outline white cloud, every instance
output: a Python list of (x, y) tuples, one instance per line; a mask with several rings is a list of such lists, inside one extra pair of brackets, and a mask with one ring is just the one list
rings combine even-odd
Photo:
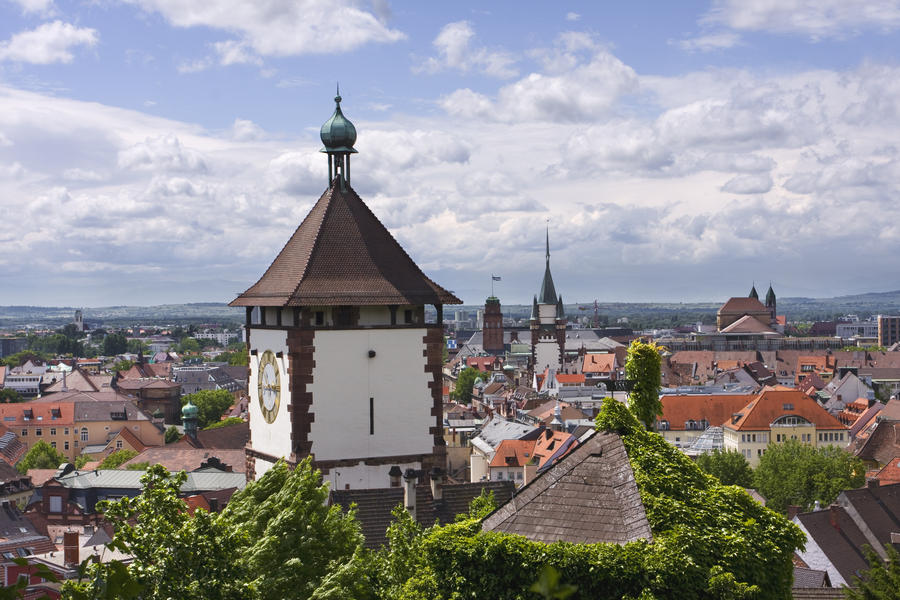
[(740, 35), (733, 32), (719, 32), (686, 39), (679, 41), (678, 45), (683, 49), (690, 52), (709, 52), (733, 47), (741, 43), (741, 39)]
[(736, 194), (764, 194), (768, 192), (772, 189), (773, 183), (771, 176), (767, 174), (745, 174), (735, 176), (723, 185), (722, 190), (724, 192)]
[(538, 121), (577, 122), (594, 119), (608, 112), (623, 95), (637, 90), (638, 80), (634, 71), (605, 49), (595, 45), (585, 35), (565, 34), (559, 37), (557, 48), (537, 54), (552, 73), (533, 73), (499, 89), (496, 100), (468, 89), (457, 90), (441, 99), (440, 104), (450, 115), (507, 122)]
[(256, 124), (249, 120), (236, 118), (232, 127), (232, 136), (235, 140), (242, 141), (265, 139), (266, 135), (265, 131)]
[(93, 170), (78, 168), (71, 168), (63, 171), (62, 176), (64, 180), (70, 181), (91, 182), (95, 182), (104, 180), (105, 176)]
[(815, 39), (855, 35), (863, 31), (893, 31), (900, 27), (900, 2), (896, 0), (784, 0), (756, 2), (749, 2), (742, 0), (715, 0), (712, 7), (702, 21), (706, 23), (725, 25), (736, 30), (763, 31), (775, 33), (800, 34)]
[(569, 21), (577, 21), (580, 19), (580, 15), (578, 13), (572, 12), (568, 12), (566, 15), (566, 20)]
[(0, 61), (24, 62), (35, 64), (70, 63), (75, 58), (70, 49), (79, 46), (93, 46), (97, 43), (98, 37), (96, 30), (88, 28), (79, 28), (71, 24), (57, 20), (52, 22), (43, 24), (32, 30), (20, 32), (14, 35), (8, 40), (0, 43)]
[(24, 14), (38, 14), (45, 17), (53, 16), (57, 12), (53, 0), (11, 0), (20, 6)]
[(244, 64), (261, 65), (262, 61), (258, 56), (254, 55), (249, 45), (246, 41), (227, 40), (222, 42), (217, 42), (212, 45), (219, 58), (219, 63), (223, 66), (228, 66), (234, 64)]
[(518, 72), (514, 67), (516, 60), (511, 54), (502, 50), (474, 47), (471, 43), (476, 34), (468, 21), (459, 21), (445, 25), (434, 40), (433, 45), (437, 51), (437, 57), (430, 57), (420, 64), (413, 67), (414, 72), (436, 73), (447, 69), (465, 72), (472, 69), (493, 77), (508, 78), (515, 76)]
[(205, 57), (203, 58), (180, 62), (177, 68), (178, 72), (182, 74), (188, 74), (200, 72), (209, 68), (213, 65), (213, 60), (209, 57)]
[(170, 134), (164, 134), (152, 138), (148, 137), (144, 141), (122, 150), (118, 154), (118, 166), (125, 169), (152, 171), (163, 170), (196, 172), (204, 172), (208, 169), (206, 162), (202, 155), (197, 151), (183, 146), (177, 136)]
[(406, 38), (402, 32), (389, 28), (373, 14), (358, 7), (355, 3), (332, 0), (262, 0), (258, 2), (247, 2), (240, 0), (211, 0), (203, 2), (185, 2), (181, 0), (124, 0), (147, 11), (160, 13), (173, 25), (179, 27), (210, 27), (234, 33), (239, 37), (233, 42), (243, 44), (260, 56), (284, 56), (346, 52), (370, 43), (392, 43)]

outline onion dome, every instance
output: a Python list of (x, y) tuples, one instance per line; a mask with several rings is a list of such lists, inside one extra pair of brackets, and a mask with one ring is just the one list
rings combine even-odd
[(333, 115), (321, 126), (320, 137), (324, 147), (320, 152), (335, 153), (354, 153), (358, 152), (353, 148), (357, 138), (357, 135), (355, 127), (350, 120), (345, 117), (341, 110), (340, 103), (342, 99), (339, 93), (335, 98), (336, 106)]
[(199, 412), (199, 408), (189, 400), (187, 404), (182, 408), (182, 418), (186, 420), (189, 419), (194, 419), (198, 418)]

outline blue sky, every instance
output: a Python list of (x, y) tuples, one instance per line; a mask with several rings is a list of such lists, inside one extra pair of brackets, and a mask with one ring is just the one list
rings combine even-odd
[(541, 282), (544, 226), (549, 218), (554, 278), (566, 301), (684, 301), (724, 299), (772, 281), (779, 295), (824, 296), (900, 288), (900, 206), (897, 202), (900, 170), (900, 70), (897, 63), (900, 1), (821, 0), (665, 2), (528, 2), (454, 3), (210, 0), (199, 4), (178, 0), (0, 0), (0, 203), (7, 227), (0, 229), (0, 304), (97, 305), (230, 300), (258, 278), (326, 185), (325, 159), (319, 154), (318, 127), (331, 115), (335, 82), (340, 80), (345, 112), (359, 130), (353, 185), (428, 274), (472, 304), (489, 294), (491, 272), (504, 276), (496, 291), (504, 302), (527, 303)]

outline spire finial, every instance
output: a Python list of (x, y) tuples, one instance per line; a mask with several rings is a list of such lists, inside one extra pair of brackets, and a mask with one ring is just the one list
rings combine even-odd
[(337, 82), (336, 87), (336, 93), (335, 102), (339, 105), (342, 99), (340, 95), (339, 86), (339, 82)]
[(549, 249), (549, 218), (547, 219), (546, 232), (546, 259), (549, 264), (549, 258), (550, 254)]

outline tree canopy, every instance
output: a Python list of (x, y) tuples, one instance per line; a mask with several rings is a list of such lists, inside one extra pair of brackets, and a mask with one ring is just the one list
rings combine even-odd
[(97, 468), (100, 469), (116, 469), (123, 464), (135, 457), (139, 453), (134, 450), (126, 448), (122, 448), (111, 453), (101, 461)]
[(897, 600), (900, 596), (900, 555), (891, 544), (885, 544), (884, 549), (888, 560), (883, 560), (875, 550), (870, 547), (865, 547), (866, 558), (869, 564), (869, 569), (860, 576), (854, 576), (853, 586), (844, 588), (845, 597), (849, 600)]
[(841, 491), (862, 486), (865, 482), (865, 471), (863, 463), (847, 451), (835, 446), (811, 447), (794, 439), (783, 443), (770, 443), (760, 459), (755, 475), (757, 489), (767, 499), (767, 506), (780, 511), (785, 511), (788, 505), (798, 505), (803, 510), (810, 510), (817, 499), (823, 506), (832, 503)]
[(721, 451), (717, 449), (710, 453), (701, 454), (697, 459), (697, 466), (705, 472), (717, 478), (724, 485), (735, 485), (746, 488), (752, 488), (754, 484), (754, 474), (747, 460), (739, 451)]
[(54, 448), (50, 446), (47, 442), (40, 440), (31, 447), (16, 466), (20, 473), (26, 474), (29, 469), (54, 469), (67, 460), (65, 456)]
[(15, 390), (10, 388), (4, 388), (0, 390), (0, 403), (16, 403), (21, 402), (25, 399)]
[(462, 404), (470, 404), (473, 392), (473, 388), (475, 380), (483, 375), (479, 370), (471, 367), (466, 367), (459, 372), (456, 385), (452, 395), (453, 399)]
[(125, 353), (127, 350), (128, 341), (124, 333), (117, 332), (107, 334), (103, 342), (103, 352), (104, 356), (113, 356)]
[(201, 429), (218, 422), (227, 409), (234, 404), (235, 400), (231, 392), (224, 390), (203, 390), (183, 396), (181, 400), (182, 406), (187, 404), (189, 401), (198, 407), (198, 424)]
[(629, 407), (641, 423), (649, 430), (655, 430), (657, 417), (663, 414), (663, 407), (659, 397), (661, 386), (661, 359), (660, 355), (661, 347), (652, 342), (646, 343), (639, 340), (633, 340), (628, 349), (625, 369), (626, 379), (633, 382), (633, 387), (629, 395)]

